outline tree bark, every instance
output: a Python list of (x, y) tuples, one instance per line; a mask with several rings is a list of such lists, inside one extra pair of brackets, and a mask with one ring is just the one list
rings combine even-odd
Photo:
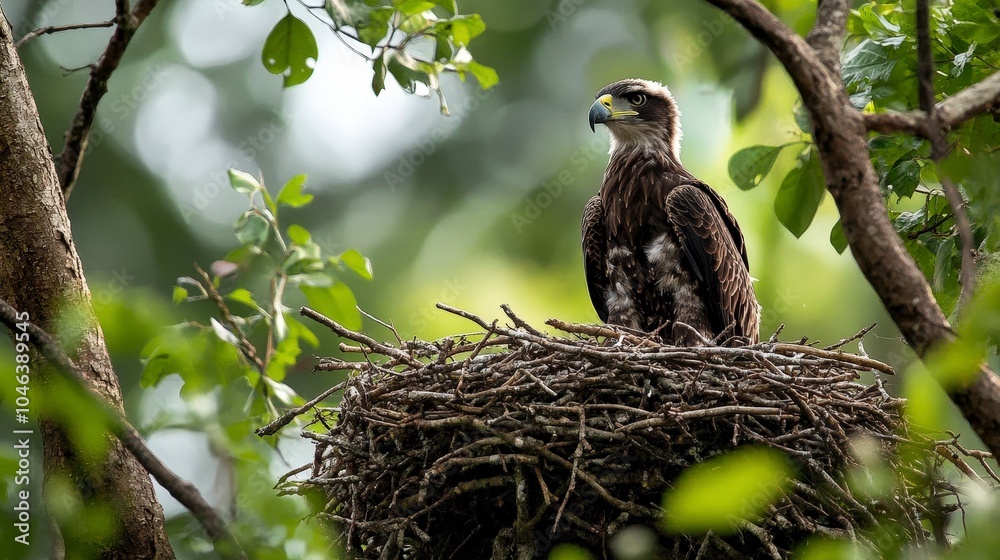
[[(49, 332), (60, 333), (60, 344), (79, 366), (95, 389), (113, 406), (123, 412), (121, 391), (90, 302), (90, 294), (75, 247), (54, 163), (22, 65), (16, 52), (12, 32), (0, 7), (0, 296), (22, 311), (27, 311), (32, 321)], [(165, 534), (163, 511), (155, 496), (149, 475), (113, 436), (107, 435), (107, 454), (99, 460), (77, 452), (62, 420), (39, 417), (44, 452), (43, 467), (46, 492), (57, 481), (76, 489), (82, 505), (110, 507), (115, 515), (113, 533), (108, 538), (91, 519), (57, 519), (67, 556), (112, 559), (169, 559), (175, 557)], [(32, 395), (44, 394), (58, 380), (58, 373), (35, 353), (31, 362)], [(86, 423), (85, 417), (73, 420)]]
[[(827, 53), (819, 53), (756, 0), (707, 0), (731, 16), (772, 52), (785, 68), (797, 88), (810, 115), (814, 130), (813, 138), (822, 160), (827, 186), (840, 212), (843, 231), (857, 263), (906, 340), (922, 359), (935, 348), (954, 340), (955, 333), (933, 296), (930, 285), (909, 254), (890, 222), (868, 149), (866, 121), (851, 104), (839, 74), (827, 65), (833, 58)], [(973, 429), (995, 456), (1000, 458), (1000, 377), (984, 365), (975, 373), (973, 381), (963, 387), (944, 387)], [(948, 124), (959, 124), (958, 116), (968, 118), (992, 105), (989, 100), (979, 103), (983, 91), (993, 91), (998, 74), (954, 97), (943, 117)], [(817, 16), (830, 18), (835, 4), (844, 2), (824, 0), (825, 7)], [(815, 48), (822, 49), (842, 48), (838, 41), (814, 41)], [(829, 33), (829, 21), (816, 21), (816, 28)], [(838, 16), (837, 25), (843, 25), (843, 19)]]

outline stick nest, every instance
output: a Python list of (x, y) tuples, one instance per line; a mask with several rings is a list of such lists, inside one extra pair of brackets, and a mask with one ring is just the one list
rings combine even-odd
[[(874, 441), (895, 472), (926, 472), (927, 465), (897, 458), (902, 400), (888, 395), (878, 376), (893, 373), (887, 364), (840, 350), (851, 338), (827, 348), (770, 341), (748, 347), (670, 347), (601, 326), (547, 322), (566, 334), (554, 337), (534, 329), (504, 307), (512, 324), (505, 327), (460, 310), (438, 306), (475, 322), (483, 332), (434, 341), (398, 341), (390, 345), (348, 330), (307, 307), (301, 311), (357, 344), (341, 344), (341, 350), (365, 355), (362, 361), (322, 358), (316, 369), (353, 371), (348, 380), (260, 431), (269, 435), (334, 392), (343, 392), (338, 409), (315, 408), (314, 426), (302, 434), (316, 441), (315, 461), (308, 480), (285, 484), (285, 493), (322, 492), (322, 517), (335, 522), (350, 557), (378, 559), (543, 559), (556, 543), (571, 542), (605, 555), (613, 536), (627, 525), (659, 526), (662, 496), (684, 468), (747, 444), (783, 451), (797, 466), (798, 478), (756, 522), (743, 521), (730, 535), (658, 535), (659, 558), (784, 558), (805, 539), (818, 534), (872, 541), (878, 518), (894, 518), (909, 541), (925, 542), (921, 519), (931, 506), (913, 490), (874, 500), (854, 496), (841, 473), (857, 463), (850, 449), (859, 436)], [(875, 373), (874, 384), (859, 383), (861, 374)]]

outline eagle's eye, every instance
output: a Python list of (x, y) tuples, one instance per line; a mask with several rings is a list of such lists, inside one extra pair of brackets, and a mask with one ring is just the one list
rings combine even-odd
[(632, 106), (636, 107), (640, 107), (644, 105), (647, 100), (647, 96), (642, 93), (633, 93), (628, 96), (627, 100)]

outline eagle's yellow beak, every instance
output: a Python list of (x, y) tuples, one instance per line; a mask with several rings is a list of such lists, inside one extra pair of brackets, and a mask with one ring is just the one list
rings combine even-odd
[(623, 117), (639, 115), (630, 107), (627, 109), (616, 109), (613, 96), (610, 94), (606, 94), (599, 97), (592, 106), (589, 113), (589, 121), (592, 131), (595, 131), (595, 125)]

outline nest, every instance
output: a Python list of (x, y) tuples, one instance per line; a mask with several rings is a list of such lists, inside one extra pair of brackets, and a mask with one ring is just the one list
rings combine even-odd
[[(556, 543), (573, 542), (607, 558), (611, 538), (625, 526), (659, 527), (662, 497), (684, 468), (749, 443), (783, 451), (799, 469), (796, 480), (760, 519), (741, 521), (734, 533), (706, 535), (658, 534), (658, 558), (785, 558), (810, 535), (844, 536), (877, 546), (879, 519), (894, 519), (902, 540), (922, 544), (929, 538), (920, 522), (932, 511), (948, 513), (938, 497), (955, 489), (942, 481), (919, 488), (914, 484), (876, 500), (855, 495), (841, 473), (858, 462), (850, 451), (857, 437), (872, 438), (894, 471), (925, 476), (943, 456), (930, 451), (900, 459), (894, 448), (908, 440), (900, 429), (902, 401), (886, 393), (879, 376), (893, 373), (889, 365), (841, 350), (850, 338), (828, 347), (771, 341), (747, 347), (669, 347), (609, 327), (547, 322), (566, 334), (554, 337), (534, 329), (504, 307), (512, 325), (505, 327), (460, 310), (438, 306), (473, 321), (484, 332), (430, 342), (405, 340), (389, 345), (349, 330), (305, 307), (302, 312), (357, 344), (341, 343), (341, 351), (364, 353), (364, 361), (320, 360), (317, 370), (355, 372), (349, 379), (260, 431), (269, 435), (331, 394), (343, 392), (338, 409), (315, 408), (313, 426), (302, 434), (316, 441), (315, 463), (288, 474), (310, 471), (307, 480), (284, 484), (285, 493), (322, 492), (320, 517), (332, 521), (350, 557), (380, 559), (543, 559)], [(861, 374), (875, 373), (873, 384), (859, 383)]]

